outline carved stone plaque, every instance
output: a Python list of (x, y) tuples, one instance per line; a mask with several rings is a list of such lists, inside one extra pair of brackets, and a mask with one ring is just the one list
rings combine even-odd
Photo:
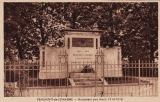
[(92, 38), (72, 38), (72, 47), (93, 47), (94, 45), (94, 39)]

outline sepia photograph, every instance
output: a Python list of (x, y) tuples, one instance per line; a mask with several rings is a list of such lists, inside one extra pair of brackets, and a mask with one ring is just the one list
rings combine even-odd
[(69, 97), (77, 97), (77, 101), (93, 101), (90, 97), (102, 97), (97, 101), (109, 101), (109, 97), (117, 97), (111, 100), (123, 100), (123, 97), (158, 97), (158, 2), (3, 2), (3, 22), (4, 50), (3, 62), (4, 67), (3, 76), (4, 97), (42, 97), (37, 99), (37, 101), (42, 101), (46, 100), (51, 101), (55, 101), (54, 98), (41, 98), (44, 97), (64, 97), (62, 98), (57, 98), (58, 101), (73, 101), (72, 98), (66, 98)]

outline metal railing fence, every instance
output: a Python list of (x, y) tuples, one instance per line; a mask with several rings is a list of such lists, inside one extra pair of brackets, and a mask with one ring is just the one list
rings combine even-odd
[(42, 68), (39, 62), (34, 63), (20, 62), (19, 63), (13, 62), (8, 62), (4, 63), (4, 96), (7, 97), (64, 97), (111, 97), (124, 96), (122, 97), (131, 96), (129, 97), (136, 96), (158, 96), (158, 63), (150, 62), (145, 62), (139, 61), (137, 62), (133, 62), (125, 64), (108, 64), (108, 62), (101, 63), (93, 62), (74, 62), (70, 64), (46, 62), (45, 64), (45, 68)]

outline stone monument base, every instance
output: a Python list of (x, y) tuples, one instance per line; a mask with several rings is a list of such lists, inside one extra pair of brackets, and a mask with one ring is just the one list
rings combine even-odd
[(74, 73), (69, 73), (69, 77), (72, 78), (94, 78), (95, 77), (95, 73), (76, 73), (72, 72)]
[(39, 79), (55, 79), (66, 78), (67, 76), (66, 72), (60, 72), (62, 73), (56, 72), (39, 72)]
[[(112, 70), (104, 69), (104, 77), (122, 77), (123, 76), (122, 71), (121, 69), (117, 70)], [(98, 69), (96, 70), (97, 74), (97, 77), (103, 77), (103, 73), (102, 69)]]
[[(68, 76), (74, 78), (95, 78), (95, 73), (87, 73), (73, 72), (69, 72), (67, 76), (67, 73), (64, 71), (60, 71), (62, 72), (57, 71), (53, 72), (55, 71), (49, 71), (51, 72), (47, 71), (47, 72), (42, 71), (44, 72), (39, 72), (39, 79), (51, 79), (62, 78), (66, 78)], [(105, 69), (104, 71), (104, 75), (103, 77), (103, 73), (102, 69), (97, 69), (96, 72), (96, 78), (109, 77), (121, 77), (123, 76), (122, 71), (122, 70), (118, 69), (120, 70), (109, 70)]]

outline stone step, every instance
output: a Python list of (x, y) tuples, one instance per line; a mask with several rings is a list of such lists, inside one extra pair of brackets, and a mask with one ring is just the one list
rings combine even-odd
[(97, 85), (103, 85), (103, 83), (100, 78), (95, 78), (97, 79), (93, 78), (73, 78), (73, 80), (75, 84), (75, 86), (83, 86), (83, 85), (85, 86), (90, 85), (88, 86), (92, 85), (94, 86)]
[(99, 85), (76, 85), (79, 87), (85, 87), (83, 88), (90, 87), (101, 87), (99, 86), (103, 87), (105, 85), (101, 84), (97, 84)]
[(83, 86), (81, 87), (86, 86), (96, 86), (94, 85), (102, 86), (100, 85), (104, 86), (102, 85), (108, 85), (108, 84), (105, 79), (101, 78), (69, 78), (69, 80), (72, 86)]
[(95, 73), (69, 73), (70, 78), (94, 78), (95, 77)]
[(73, 78), (74, 82), (81, 81), (102, 81), (98, 78), (94, 79), (95, 78), (74, 78), (74, 80)]
[(103, 84), (102, 81), (78, 81), (80, 82), (75, 82), (76, 87), (78, 84), (78, 86), (81, 85), (97, 85), (101, 84), (102, 85)]

